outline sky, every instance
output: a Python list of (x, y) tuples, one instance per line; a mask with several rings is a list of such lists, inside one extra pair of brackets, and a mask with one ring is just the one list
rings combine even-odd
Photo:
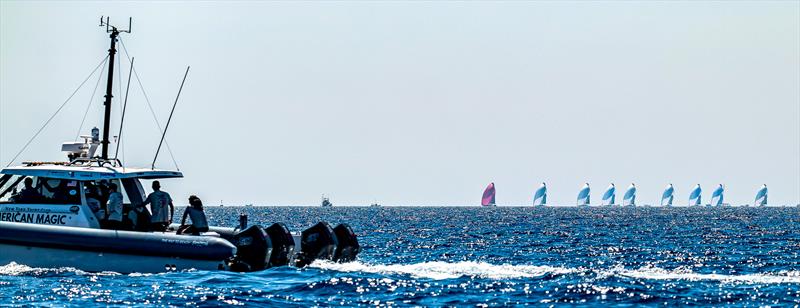
[[(528, 205), (538, 185), (548, 183), (550, 204), (574, 204), (583, 182), (590, 182), (594, 203), (611, 181), (617, 184), (619, 200), (625, 187), (636, 182), (639, 204), (656, 204), (667, 183), (675, 185), (675, 204), (686, 204), (691, 187), (700, 183), (706, 201), (717, 184), (726, 184), (726, 202), (736, 205), (751, 203), (759, 186), (768, 184), (771, 204), (800, 204), (800, 1), (508, 1), (459, 1), (145, 2), (0, 1), (0, 161), (4, 167), (105, 56), (109, 45), (108, 35), (98, 26), (100, 16), (111, 16), (111, 23), (126, 29), (128, 16), (133, 18), (132, 33), (121, 35), (160, 123), (165, 124), (187, 66), (192, 66), (166, 137), (184, 179), (162, 181), (162, 187), (180, 201), (195, 193), (208, 204), (317, 205), (323, 193), (337, 205), (477, 205), (488, 182), (496, 183), (498, 205)], [(93, 95), (98, 76), (94, 74), (13, 164), (34, 160), (65, 160), (59, 144), (76, 139), (83, 115), (87, 115), (81, 134), (101, 125), (105, 78)], [(131, 85), (120, 157), (127, 166), (149, 167), (161, 136), (135, 78)], [(117, 136), (124, 85), (116, 80), (111, 134)], [(123, 51), (115, 74), (126, 80), (130, 66)], [(160, 153), (156, 168), (175, 168), (168, 152)]]

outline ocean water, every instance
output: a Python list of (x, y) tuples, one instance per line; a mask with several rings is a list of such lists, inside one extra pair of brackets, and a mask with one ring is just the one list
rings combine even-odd
[(623, 208), (443, 207), (323, 208), (315, 207), (208, 207), (209, 220), (218, 225), (235, 226), (239, 212), (248, 214), (251, 223), (283, 222), (296, 232), (319, 221), (350, 224), (359, 236), (362, 251), (357, 262), (341, 264), (320, 261), (307, 268), (277, 268), (255, 273), (189, 271), (157, 274), (88, 273), (68, 268), (32, 268), (18, 264), (0, 265), (0, 305), (36, 304), (81, 307), (88, 305), (251, 305), (291, 307), (344, 305), (443, 306), (575, 305), (580, 306), (654, 306), (671, 305), (794, 306), (800, 304), (800, 208)]

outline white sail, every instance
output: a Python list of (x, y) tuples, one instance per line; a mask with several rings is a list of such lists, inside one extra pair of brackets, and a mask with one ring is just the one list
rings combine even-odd
[(547, 201), (547, 188), (545, 183), (543, 182), (539, 189), (536, 190), (534, 194), (533, 205), (536, 206), (542, 206), (546, 205)]
[(614, 205), (615, 203), (615, 186), (612, 182), (603, 195), (601, 203), (603, 205)]
[(585, 184), (580, 191), (578, 195), (577, 201), (577, 205), (582, 206), (588, 206), (590, 203), (590, 188), (588, 183), (585, 183)]
[(623, 205), (626, 206), (635, 206), (636, 191), (636, 187), (634, 183), (632, 183), (625, 193), (623, 197)]
[(673, 199), (674, 189), (673, 185), (670, 183), (665, 189), (662, 195), (661, 201), (661, 205), (664, 206), (672, 206)]
[(755, 198), (755, 201), (754, 205), (757, 206), (763, 206), (767, 205), (768, 190), (766, 184), (764, 184), (758, 191)]
[(697, 184), (693, 190), (691, 192), (689, 198), (689, 205), (692, 206), (696, 206), (701, 205), (702, 200), (701, 199), (702, 190), (700, 186), (700, 184)]
[(711, 205), (714, 206), (722, 206), (724, 201), (724, 186), (723, 184), (719, 184), (719, 185), (714, 191), (712, 194)]

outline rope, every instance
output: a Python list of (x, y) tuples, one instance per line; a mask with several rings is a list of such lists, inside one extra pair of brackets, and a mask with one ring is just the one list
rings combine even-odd
[(71, 99), (78, 91), (91, 77), (97, 70), (100, 66), (106, 62), (108, 56), (106, 56), (84, 80), (80, 84), (72, 93), (50, 117), (32, 137), (28, 141), (23, 147), (6, 166), (7, 167), (11, 165), (25, 150), (30, 144), (44, 129), (50, 122), (61, 110)]
[[(163, 136), (163, 130), (158, 120), (154, 110), (147, 94), (144, 88), (137, 71), (134, 66), (132, 69), (134, 75), (146, 101), (149, 109), (159, 131)], [(164, 140), (164, 143), (177, 170), (180, 171), (176, 160), (169, 144), (167, 140)], [(120, 37), (119, 41), (122, 46), (126, 56), (130, 62), (131, 60), (128, 52), (123, 40)]]
[(108, 61), (104, 61), (102, 67), (101, 72), (98, 77), (98, 79), (93, 91), (87, 104), (87, 106), (78, 130), (76, 134), (75, 141), (77, 141), (80, 136), (81, 131), (84, 124), (89, 111), (92, 104), (91, 104), (95, 97), (96, 91), (99, 86), (100, 82), (101, 81), (103, 76), (103, 72)]

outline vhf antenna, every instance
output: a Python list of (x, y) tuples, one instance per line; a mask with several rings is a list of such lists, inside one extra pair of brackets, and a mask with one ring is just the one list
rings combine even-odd
[(100, 27), (105, 26), (106, 28), (107, 33), (110, 33), (114, 31), (127, 33), (131, 33), (132, 23), (132, 17), (129, 17), (129, 26), (127, 30), (118, 30), (116, 26), (110, 25), (110, 17), (106, 16), (105, 15), (105, 20), (103, 20), (104, 16), (100, 16)]
[(104, 105), (104, 113), (103, 134), (101, 142), (102, 146), (102, 151), (101, 160), (108, 160), (109, 140), (111, 108), (111, 104), (114, 72), (114, 62), (116, 51), (117, 53), (116, 46), (117, 38), (120, 33), (131, 33), (132, 18), (129, 18), (129, 26), (127, 30), (119, 30), (117, 27), (110, 25), (110, 18), (106, 16), (105, 21), (101, 15), (99, 27), (105, 26), (107, 33), (110, 33), (110, 47), (108, 51), (109, 53), (108, 77)]

